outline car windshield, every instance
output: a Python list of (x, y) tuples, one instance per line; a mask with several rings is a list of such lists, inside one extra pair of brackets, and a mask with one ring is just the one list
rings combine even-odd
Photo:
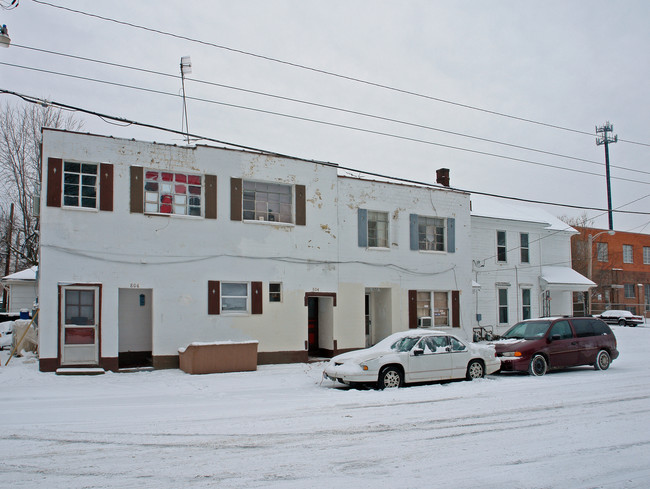
[(413, 346), (417, 343), (420, 338), (415, 336), (411, 336), (407, 337), (404, 337), (397, 340), (391, 347), (391, 349), (401, 352), (406, 352), (411, 350)]
[(519, 323), (514, 326), (503, 335), (502, 338), (511, 339), (534, 339), (541, 338), (546, 332), (551, 322), (549, 321), (528, 321)]

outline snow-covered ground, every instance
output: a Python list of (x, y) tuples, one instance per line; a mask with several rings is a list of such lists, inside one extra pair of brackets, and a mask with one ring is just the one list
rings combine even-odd
[(323, 364), (301, 364), (262, 366), (255, 372), (193, 376), (174, 370), (75, 377), (39, 373), (34, 359), (13, 359), (9, 366), (0, 366), (0, 488), (184, 488), (188, 487), (295, 488), (327, 487), (346, 488), (650, 488), (650, 327), (615, 328), (621, 355), (605, 373), (585, 367), (539, 377), (497, 375), (478, 381), (420, 386), (386, 391), (352, 391), (321, 379)]

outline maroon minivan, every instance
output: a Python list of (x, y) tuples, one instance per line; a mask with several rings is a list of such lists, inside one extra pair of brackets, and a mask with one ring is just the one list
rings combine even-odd
[(559, 318), (543, 318), (523, 321), (510, 328), (495, 344), (497, 355), (501, 360), (501, 372), (527, 372), (535, 376), (543, 376), (549, 369), (588, 365), (592, 365), (598, 370), (606, 370), (612, 361), (618, 357), (617, 343), (614, 334), (606, 323), (599, 319), (591, 317), (563, 317)]

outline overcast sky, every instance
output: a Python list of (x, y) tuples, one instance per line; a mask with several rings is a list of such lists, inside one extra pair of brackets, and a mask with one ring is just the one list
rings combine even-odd
[[(650, 213), (650, 56), (650, 1), (597, 1), (411, 1), (405, 2), (336, 0), (325, 2), (299, 0), (219, 1), (114, 1), (48, 0), (54, 4), (222, 46), (229, 50), (106, 21), (28, 0), (21, 0), (17, 9), (0, 11), (0, 24), (7, 24), (13, 45), (0, 51), (0, 62), (64, 73), (165, 92), (170, 96), (1, 65), (0, 88), (6, 89), (128, 119), (182, 130), (181, 80), (25, 49), (34, 48), (178, 75), (181, 56), (191, 55), (193, 73), (186, 80), (186, 95), (221, 103), (187, 100), (190, 132), (224, 141), (310, 159), (330, 161), (348, 167), (434, 183), (436, 168), (451, 169), (451, 185), (462, 189), (597, 208), (607, 208), (604, 148), (595, 144), (595, 126), (610, 121), (620, 141), (611, 145), (613, 207)], [(82, 116), (87, 132), (183, 145), (183, 136), (131, 126), (119, 127), (90, 116)], [(407, 122), (401, 124), (200, 83), (196, 80), (276, 95)], [(614, 215), (615, 230), (650, 233), (650, 215)], [(430, 97), (410, 95), (261, 58), (277, 59)], [(399, 136), (392, 137), (222, 105), (231, 104)], [(597, 227), (607, 228), (607, 217), (600, 211), (586, 211)], [(552, 214), (577, 216), (585, 211), (545, 206)], [(570, 129), (569, 131), (492, 114), (486, 110)], [(484, 138), (552, 153), (534, 152), (475, 139)], [(17, 103), (17, 98), (1, 94), (0, 102)], [(478, 154), (441, 145), (498, 155)], [(524, 159), (547, 166), (503, 158)]]

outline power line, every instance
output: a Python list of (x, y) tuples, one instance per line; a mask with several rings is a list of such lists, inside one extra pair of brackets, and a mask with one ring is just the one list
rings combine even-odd
[[(444, 129), (377, 115), (299, 99), (248, 89), (218, 83), (200, 79), (185, 77), (186, 80), (206, 85), (287, 101), (365, 117), (443, 133), (504, 146), (572, 160), (584, 162), (601, 166), (606, 166), (601, 162), (525, 146)], [(20, 48), (99, 64), (177, 79), (182, 78), (177, 75), (101, 60), (26, 46), (14, 44), (12, 47)], [(639, 170), (621, 166), (609, 165), (613, 168), (650, 175), (650, 171)]]
[[(195, 134), (188, 134), (193, 138), (217, 143), (241, 149), (253, 151), (262, 154), (303, 161), (370, 176), (436, 189), (454, 191), (469, 194), (481, 195), (516, 201), (570, 208), (606, 212), (606, 209), (554, 202), (549, 202), (515, 197), (485, 192), (475, 191), (453, 187), (448, 187), (415, 180), (391, 176), (374, 172), (343, 166), (330, 162), (306, 159), (244, 145), (233, 143)], [(54, 106), (63, 109), (76, 111), (102, 118), (110, 119), (118, 122), (130, 124), (185, 136), (184, 132), (164, 127), (100, 113), (95, 111), (50, 100), (42, 99), (0, 88), (0, 93), (16, 96), (29, 103)], [(619, 214), (650, 215), (650, 212), (616, 210)]]
[[(593, 136), (590, 132), (579, 130), (504, 113), (428, 95), (346, 75), (272, 57), (258, 54), (210, 42), (141, 25), (62, 6), (39, 0), (32, 0), (33, 2), (70, 12), (158, 34), (232, 52), (305, 70), (379, 88), (464, 108), (532, 124), (584, 135)], [(619, 139), (619, 141), (650, 147), (650, 143), (645, 143)]]
[[(492, 157), (565, 171), (600, 177), (603, 175), (597, 173), (555, 165), (499, 154), (451, 145), (400, 135), (342, 124), (335, 123), (299, 116), (223, 102), (203, 98), (187, 96), (186, 99), (229, 107), (309, 122), (371, 134), (407, 141), (430, 145), (479, 155)], [(8, 63), (0, 62), (0, 65), (9, 66), (34, 71), (51, 74), (109, 85), (132, 89), (160, 95), (180, 97), (180, 94), (125, 84), (64, 73)], [(633, 179), (621, 177), (612, 177), (612, 179), (647, 185), (650, 183)]]

